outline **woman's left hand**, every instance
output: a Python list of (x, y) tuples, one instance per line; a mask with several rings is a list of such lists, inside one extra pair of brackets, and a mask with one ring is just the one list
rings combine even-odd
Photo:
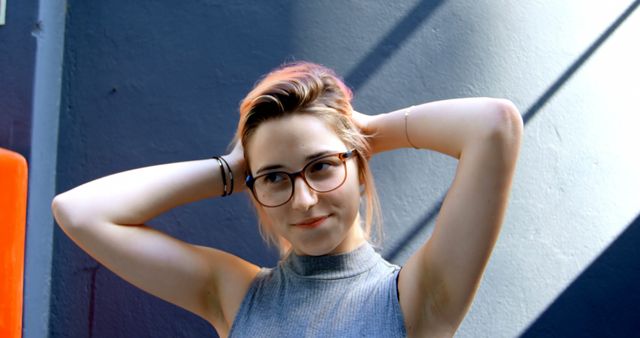
[(370, 136), (374, 134), (375, 132), (374, 128), (371, 123), (376, 117), (363, 114), (353, 109), (352, 114), (352, 119), (354, 123), (360, 130), (364, 135)]
[(353, 110), (352, 115), (352, 119), (354, 123), (367, 138), (371, 149), (371, 155), (375, 154), (381, 151), (380, 146), (380, 142), (378, 132), (377, 121), (380, 116), (372, 116), (360, 113), (360, 112)]

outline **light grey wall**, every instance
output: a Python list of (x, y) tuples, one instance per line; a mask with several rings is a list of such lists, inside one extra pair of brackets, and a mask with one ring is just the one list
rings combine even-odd
[[(510, 205), (502, 234), (475, 302), (459, 333), (460, 337), (511, 337), (521, 332), (539, 316), (640, 214), (640, 159), (638, 155), (640, 116), (636, 98), (640, 92), (639, 75), (640, 48), (636, 42), (640, 26), (640, 14), (636, 9), (639, 1), (602, 2), (598, 1), (547, 1), (535, 2), (503, 3), (503, 9), (493, 3), (474, 4), (473, 13), (492, 12), (485, 22), (504, 27), (475, 42), (498, 46), (492, 53), (482, 52), (487, 83), (478, 88), (476, 94), (502, 92), (527, 113), (547, 90), (559, 81), (565, 81), (526, 124), (525, 136)], [(582, 328), (574, 328), (577, 335), (590, 335), (582, 330), (604, 329), (609, 326), (609, 334), (596, 336), (616, 336), (611, 320), (625, 313), (638, 313), (638, 305), (615, 312), (603, 312), (600, 303), (583, 304), (598, 317), (611, 319), (598, 324), (585, 322)], [(580, 59), (631, 4), (634, 10), (586, 60)], [(594, 291), (604, 290), (612, 295), (617, 291), (603, 281)], [(623, 264), (639, 267), (638, 258), (626, 257)], [(582, 62), (569, 79), (562, 78), (578, 62)], [(628, 296), (637, 299), (638, 287), (628, 290)], [(600, 273), (611, 274), (618, 268), (612, 265)], [(640, 282), (636, 275), (622, 276)]]
[[(62, 105), (58, 153), (58, 192), (90, 179), (137, 166), (204, 157), (222, 152), (235, 126), (235, 110), (240, 100), (260, 74), (288, 59), (308, 59), (336, 69), (355, 90), (355, 108), (372, 114), (432, 100), (466, 96), (497, 96), (512, 99), (526, 116), (525, 136), (510, 203), (502, 233), (470, 311), (456, 336), (461, 337), (515, 337), (527, 330), (640, 213), (640, 161), (637, 155), (639, 113), (634, 101), (638, 93), (640, 14), (633, 11), (613, 29), (607, 30), (635, 1), (456, 1), (278, 1), (271, 3), (204, 1), (189, 3), (143, 4), (119, 1), (93, 3), (75, 2), (68, 8)], [(212, 332), (201, 320), (141, 293), (95, 263), (55, 229), (50, 336), (115, 336), (125, 334), (175, 337), (205, 335)], [(424, 241), (433, 226), (435, 212), (454, 174), (455, 160), (428, 151), (400, 150), (372, 159), (386, 220), (385, 255), (400, 264)], [(274, 254), (262, 246), (254, 233), (255, 219), (241, 197), (228, 201), (206, 201), (170, 213), (153, 224), (180, 238), (225, 249), (262, 264), (274, 263)]]
[[(640, 30), (640, 13), (633, 12), (594, 50), (589, 49), (628, 8), (635, 10), (639, 2), (559, 1), (525, 2), (503, 1), (449, 1), (443, 3), (380, 69), (358, 93), (356, 109), (378, 111), (434, 99), (464, 96), (498, 96), (512, 99), (528, 119), (510, 204), (502, 233), (475, 300), (457, 335), (461, 337), (512, 337), (523, 333), (626, 228), (640, 213), (640, 159), (638, 155), (640, 114), (637, 104), (640, 49), (635, 41)], [(434, 222), (431, 212), (438, 204), (452, 178), (455, 162), (438, 155), (410, 150), (373, 159), (386, 219), (389, 254), (400, 241), (403, 246), (395, 261), (401, 262), (422, 243)], [(638, 311), (638, 306), (607, 313), (598, 308), (601, 304), (594, 300), (588, 310), (600, 318), (617, 317), (623, 312)], [(388, 31), (409, 14), (397, 14), (387, 18), (384, 31)], [(406, 231), (426, 224), (421, 233), (407, 243), (403, 241)], [(587, 323), (573, 331), (592, 330), (597, 324)], [(639, 266), (637, 259), (627, 257), (626, 265)], [(425, 174), (429, 177), (423, 181), (405, 179)], [(553, 336), (553, 332), (542, 332), (540, 336)], [(603, 280), (598, 289), (608, 289)], [(638, 292), (636, 288), (629, 291), (629, 297)], [(381, 33), (370, 38), (380, 40)], [(428, 213), (419, 206), (427, 205)], [(639, 282), (637, 273), (631, 278)]]

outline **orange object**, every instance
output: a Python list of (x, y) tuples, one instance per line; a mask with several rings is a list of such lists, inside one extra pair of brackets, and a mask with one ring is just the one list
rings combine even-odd
[(0, 147), (0, 337), (17, 338), (22, 336), (23, 279), (24, 269), (24, 258), (28, 173), (26, 160), (19, 154)]

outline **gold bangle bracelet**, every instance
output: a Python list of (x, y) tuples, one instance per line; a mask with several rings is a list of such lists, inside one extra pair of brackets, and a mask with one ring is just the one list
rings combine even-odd
[(418, 147), (414, 145), (409, 136), (408, 129), (408, 117), (411, 111), (414, 107), (415, 106), (410, 106), (412, 107), (407, 108), (404, 113), (405, 127), (405, 134), (407, 141), (413, 148), (418, 149), (420, 149)]

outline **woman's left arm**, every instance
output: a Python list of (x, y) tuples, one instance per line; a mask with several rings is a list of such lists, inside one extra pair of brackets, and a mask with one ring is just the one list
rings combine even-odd
[(416, 147), (434, 150), (459, 159), (454, 180), (444, 200), (431, 237), (421, 248), (410, 257), (401, 271), (398, 283), (401, 303), (409, 336), (453, 335), (469, 308), (498, 235), (505, 213), (523, 131), (522, 119), (516, 107), (508, 100), (485, 98), (470, 98), (432, 102), (368, 118), (355, 112), (354, 118), (367, 134), (372, 134), (371, 145), (374, 153), (405, 147)]

